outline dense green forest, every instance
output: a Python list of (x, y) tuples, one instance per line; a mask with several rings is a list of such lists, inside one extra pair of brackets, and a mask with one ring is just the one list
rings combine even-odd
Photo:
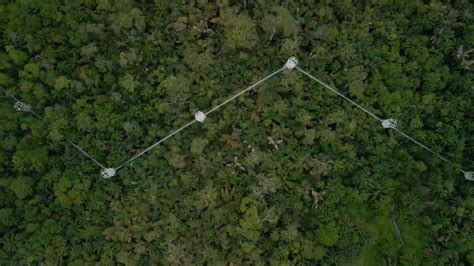
[[(474, 183), (465, 179), (459, 170), (473, 170), (474, 152), (474, 22), (474, 5), (467, 0), (439, 2), (415, 0), (327, 1), (201, 0), (136, 0), (0, 0), (0, 86), (3, 90), (0, 97), (0, 265), (45, 264), (100, 265), (184, 265), (197, 264), (226, 265), (259, 264), (286, 265), (474, 265)], [(388, 129), (383, 129), (378, 122), (297, 71), (286, 71), (210, 115), (204, 124), (196, 123), (121, 170), (113, 179), (102, 179), (99, 168), (65, 141), (68, 137), (106, 165), (116, 166), (192, 119), (196, 111), (209, 109), (283, 65), (289, 56), (299, 57), (300, 66), (382, 117), (395, 117), (403, 130), (456, 163), (451, 166)], [(43, 116), (43, 122), (30, 114), (14, 111), (11, 96), (21, 99)]]

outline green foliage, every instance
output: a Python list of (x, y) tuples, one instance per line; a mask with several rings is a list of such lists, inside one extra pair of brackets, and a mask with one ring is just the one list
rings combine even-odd
[(122, 87), (131, 92), (134, 92), (135, 88), (138, 86), (138, 82), (135, 79), (131, 74), (127, 73), (120, 81), (119, 83)]
[(261, 228), (261, 222), (258, 213), (255, 200), (249, 197), (244, 197), (246, 198), (243, 198), (240, 204), (240, 210), (243, 214), (243, 218), (239, 221), (240, 226), (245, 229), (256, 230), (260, 230)]
[(288, 37), (296, 37), (300, 29), (297, 20), (294, 19), (292, 15), (287, 9), (280, 6), (272, 6), (272, 12), (268, 14), (263, 17), (260, 24), (262, 28), (267, 34), (269, 39), (271, 40), (280, 35), (285, 38)]
[(329, 247), (332, 246), (337, 243), (339, 237), (338, 233), (338, 229), (334, 223), (329, 224), (321, 226), (321, 227), (317, 229), (316, 234), (316, 238), (318, 242), (324, 245)]
[(209, 141), (206, 139), (198, 138), (194, 138), (191, 143), (191, 147), (190, 149), (191, 153), (198, 155), (202, 153), (206, 145), (207, 145)]
[(13, 84), (14, 80), (6, 74), (4, 73), (0, 73), (0, 85), (4, 86), (8, 86), (12, 84)]
[(233, 50), (240, 48), (248, 49), (253, 48), (257, 45), (259, 40), (258, 35), (256, 30), (256, 26), (252, 20), (248, 16), (243, 14), (237, 16), (231, 15), (228, 16), (230, 17), (226, 17), (223, 23), (225, 27), (224, 36), (225, 36), (224, 45), (229, 48)]
[(18, 177), (11, 181), (10, 186), (9, 184), (10, 190), (12, 190), (18, 199), (23, 199), (30, 195), (32, 192), (32, 181), (26, 177)]
[(54, 89), (56, 90), (60, 90), (66, 88), (68, 88), (71, 82), (70, 80), (63, 76), (59, 76), (61, 77), (56, 78), (54, 85)]
[(56, 198), (56, 202), (62, 206), (62, 207), (69, 208), (83, 204), (86, 199), (87, 192), (89, 189), (91, 184), (90, 180), (85, 178), (77, 179), (71, 179), (63, 175), (56, 184), (54, 190), (54, 194)]
[(0, 211), (0, 222), (2, 227), (0, 227), (2, 231), (7, 231), (3, 228), (7, 227), (6, 228), (13, 226), (15, 223), (15, 221), (12, 208), (1, 208)]
[(15, 48), (15, 47), (11, 45), (7, 45), (6, 47), (5, 45), (5, 50), (8, 54), (13, 62), (17, 65), (21, 65), (25, 63), (28, 59), (28, 55), (24, 52)]
[[(473, 136), (473, 5), (468, 1), (278, 1), (149, 1), (113, 0), (53, 1), (18, 0), (0, 2), (1, 47), (0, 52), (0, 84), (6, 95), (20, 98), (45, 118), (43, 122), (29, 114), (16, 112), (9, 97), (0, 96), (0, 265), (116, 265), (380, 265), (474, 265), (474, 190), (455, 168), (472, 170)], [(117, 179), (103, 180), (92, 163), (65, 141), (66, 136), (106, 165), (115, 167), (189, 121), (197, 110), (206, 111), (280, 66), (291, 56), (298, 56), (302, 67), (382, 118), (395, 117), (403, 130), (455, 162), (454, 168), (388, 130), (329, 91), (295, 71), (284, 71), (209, 116), (204, 124), (196, 123), (120, 170)]]

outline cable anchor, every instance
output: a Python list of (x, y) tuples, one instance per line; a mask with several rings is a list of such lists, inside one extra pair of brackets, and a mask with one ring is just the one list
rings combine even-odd
[(295, 68), (298, 64), (298, 59), (295, 57), (290, 57), (287, 61), (284, 66), (284, 68), (290, 70)]
[(106, 168), (101, 171), (101, 173), (102, 177), (106, 179), (108, 179), (116, 175), (116, 169), (112, 168)]
[(16, 111), (21, 112), (30, 112), (31, 110), (31, 106), (20, 101), (16, 101), (13, 106)]
[(382, 123), (383, 128), (395, 128), (397, 125), (397, 120), (392, 118), (388, 118), (390, 119), (386, 119), (382, 120), (382, 121), (381, 125)]
[(464, 175), (465, 179), (469, 180), (470, 181), (474, 181), (474, 172), (472, 171), (468, 171), (470, 172), (464, 172)]
[(206, 114), (201, 111), (199, 111), (195, 113), (195, 120), (198, 122), (203, 123), (206, 118), (207, 118)]

